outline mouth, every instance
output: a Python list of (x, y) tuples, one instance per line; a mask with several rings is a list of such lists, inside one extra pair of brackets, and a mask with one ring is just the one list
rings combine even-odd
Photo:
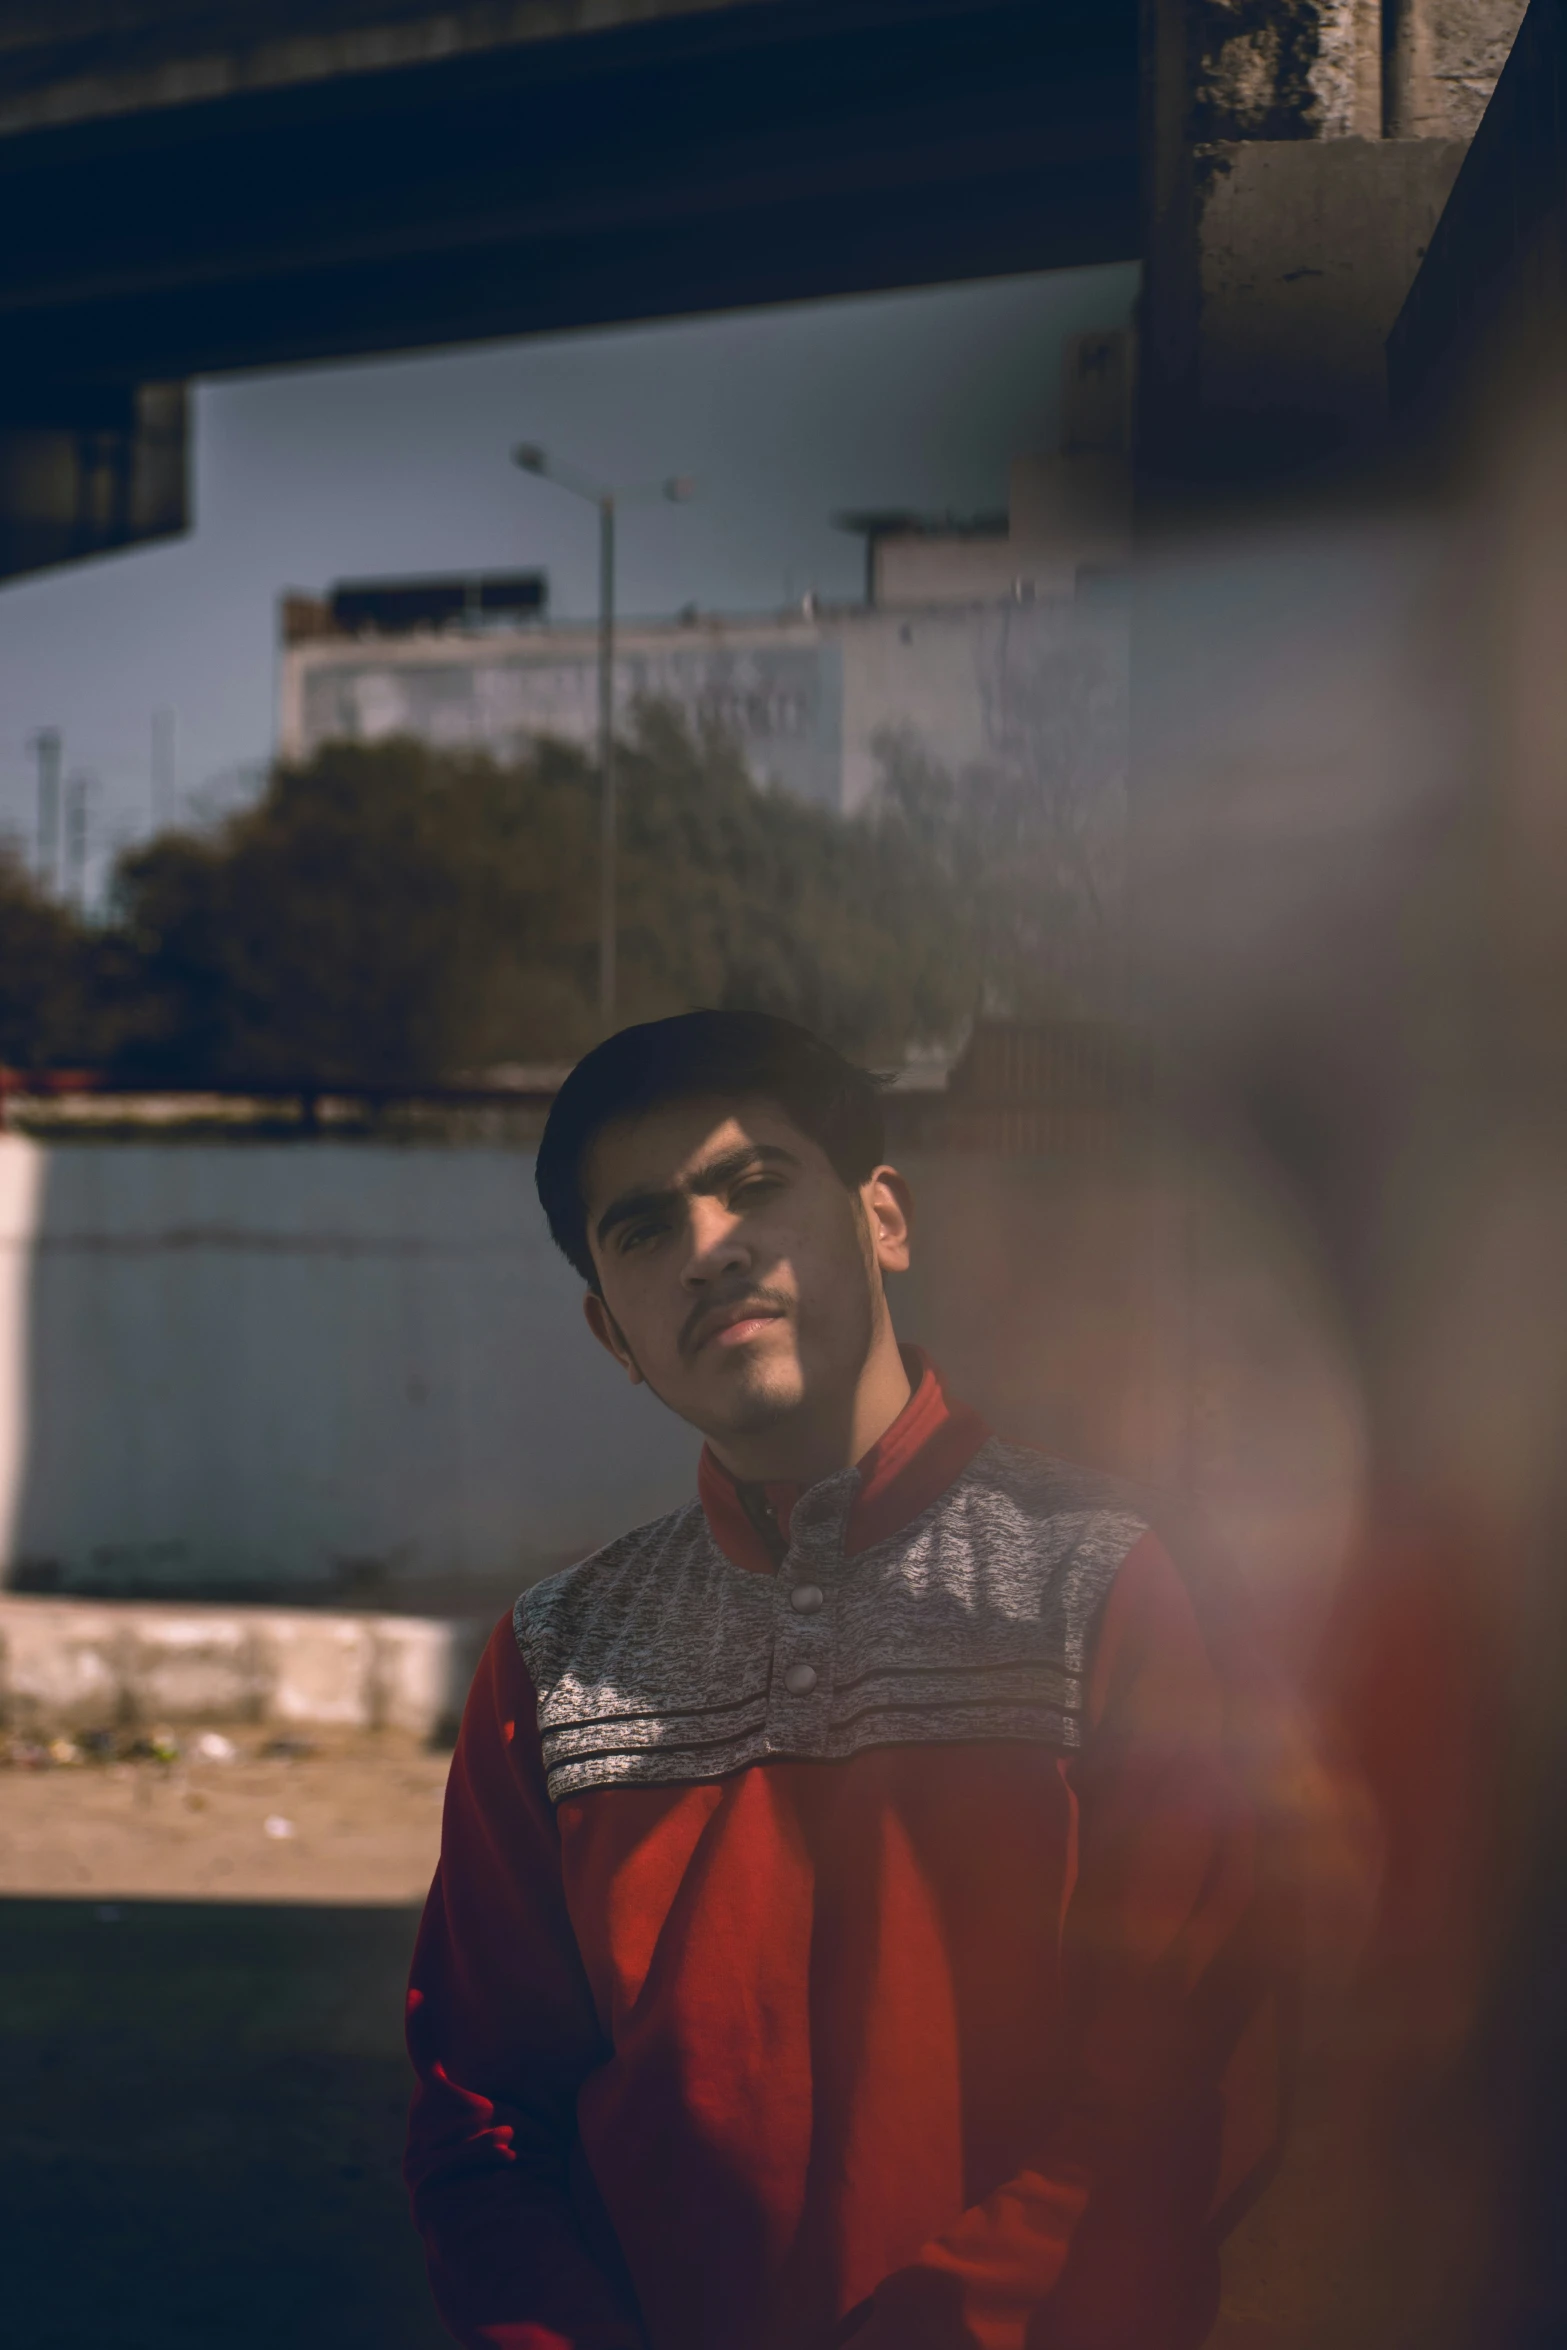
[(783, 1318), (778, 1309), (753, 1302), (743, 1302), (713, 1313), (698, 1331), (692, 1352), (699, 1352), (711, 1345), (727, 1350), (738, 1348), (755, 1339), (767, 1327)]

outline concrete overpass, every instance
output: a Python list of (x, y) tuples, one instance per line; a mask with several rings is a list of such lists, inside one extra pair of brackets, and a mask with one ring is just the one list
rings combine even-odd
[(193, 374), (1127, 257), (1138, 251), (1136, 0), (445, 0), (56, 0), (48, 10), (10, 0), (0, 14), (0, 431), (0, 575), (178, 526), (182, 505), (182, 382)]
[(1374, 437), (1387, 411), (1384, 348), (1519, 25), (1517, 0), (841, 0), (55, 0), (0, 3), (0, 577), (181, 528), (185, 515), (184, 381), (196, 374), (1138, 256), (1145, 260), (1139, 436), (1144, 481), (1280, 472)]

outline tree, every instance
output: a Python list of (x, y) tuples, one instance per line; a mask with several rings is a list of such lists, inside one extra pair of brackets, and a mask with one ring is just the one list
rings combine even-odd
[[(508, 1062), (571, 1060), (597, 1036), (598, 790), (592, 763), (575, 748), (546, 744), (513, 765), (404, 739), (374, 746), (329, 744), (307, 766), (277, 768), (257, 803), (197, 830), (166, 834), (120, 857), (108, 923), (92, 927), (38, 893), (15, 861), (0, 862), (0, 1055), (20, 1066), (101, 1065), (131, 1083), (437, 1083)], [(620, 753), (620, 1019), (628, 1022), (706, 1003), (792, 1015), (873, 1063), (896, 1064), (911, 1044), (948, 1038), (976, 1011), (1036, 1016), (1101, 989), (1114, 960), (1119, 706), (1090, 645), (1044, 634), (996, 648), (986, 757), (954, 777), (902, 737), (882, 742), (883, 779), (874, 807), (852, 821), (753, 784), (736, 743), (662, 705), (640, 708)]]
[[(432, 1082), (506, 1062), (573, 1059), (597, 1034), (598, 787), (591, 763), (574, 749), (548, 744), (513, 766), (404, 739), (376, 746), (329, 744), (306, 767), (277, 769), (260, 803), (203, 833), (164, 836), (125, 855), (118, 870), (114, 941), (124, 979), (115, 1021), (115, 1072), (147, 1082)], [(896, 1062), (910, 1040), (947, 1032), (962, 1015), (967, 981), (953, 970), (945, 881), (911, 837), (754, 788), (737, 748), (719, 730), (694, 731), (675, 711), (646, 706), (621, 751), (620, 1019), (630, 1021), (705, 1003), (770, 1009), (800, 1018), (853, 1049)]]
[(204, 835), (166, 835), (123, 858), (116, 893), (120, 927), (139, 976), (138, 1001), (116, 1056), (122, 1075), (226, 1081), (427, 1082), (448, 1075), (461, 1062), (575, 1048), (585, 1037), (578, 978), (587, 894), (588, 807), (577, 768), (543, 757), (524, 771), (402, 740), (374, 747), (330, 744), (305, 768), (279, 767), (261, 801)]
[(100, 1056), (102, 1041), (99, 1001), (100, 969), (96, 943), (71, 911), (41, 893), (14, 852), (0, 849), (0, 1064), (28, 1071), (93, 1064)]
[(849, 821), (776, 790), (757, 791), (737, 746), (716, 729), (694, 736), (676, 711), (656, 705), (640, 712), (637, 739), (623, 764), (626, 850), (622, 930), (628, 1001), (646, 1016), (696, 1003), (771, 1011), (800, 1021), (848, 1049), (897, 1062), (909, 1042), (946, 1034), (965, 1013), (964, 986), (947, 953), (948, 909), (940, 878), (901, 837), (884, 838), (879, 819)]
[(1125, 691), (1099, 641), (1028, 617), (1024, 610), (1005, 616), (981, 656), (986, 743), (983, 757), (954, 774), (932, 759), (911, 734), (885, 733), (876, 744), (881, 770), (876, 808), (884, 835), (903, 832), (917, 866), (934, 866), (942, 877), (958, 929), (952, 945), (973, 979), (973, 1012), (1044, 1018), (1067, 1003), (1100, 1003), (1114, 995), (1119, 980), (1126, 754)]

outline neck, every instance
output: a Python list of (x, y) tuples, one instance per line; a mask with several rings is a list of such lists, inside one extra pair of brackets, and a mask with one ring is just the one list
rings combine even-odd
[(849, 1396), (834, 1396), (813, 1407), (809, 1399), (785, 1420), (756, 1434), (709, 1437), (710, 1451), (733, 1478), (742, 1483), (782, 1483), (809, 1486), (859, 1462), (902, 1412), (911, 1395), (910, 1382), (889, 1317), (883, 1312), (872, 1346)]

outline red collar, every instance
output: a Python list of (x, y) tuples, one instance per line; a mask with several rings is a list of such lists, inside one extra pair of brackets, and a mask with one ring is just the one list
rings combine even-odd
[[(945, 1491), (991, 1434), (987, 1426), (969, 1407), (949, 1401), (935, 1365), (916, 1347), (902, 1349), (914, 1388), (903, 1410), (857, 1464), (861, 1484), (849, 1515), (843, 1548), (851, 1556), (898, 1531)], [(771, 1575), (776, 1564), (747, 1511), (733, 1477), (704, 1445), (698, 1468), (698, 1491), (713, 1538), (733, 1564)], [(767, 1483), (760, 1488), (774, 1514), (780, 1533), (787, 1539), (792, 1509), (805, 1488), (797, 1483)]]

